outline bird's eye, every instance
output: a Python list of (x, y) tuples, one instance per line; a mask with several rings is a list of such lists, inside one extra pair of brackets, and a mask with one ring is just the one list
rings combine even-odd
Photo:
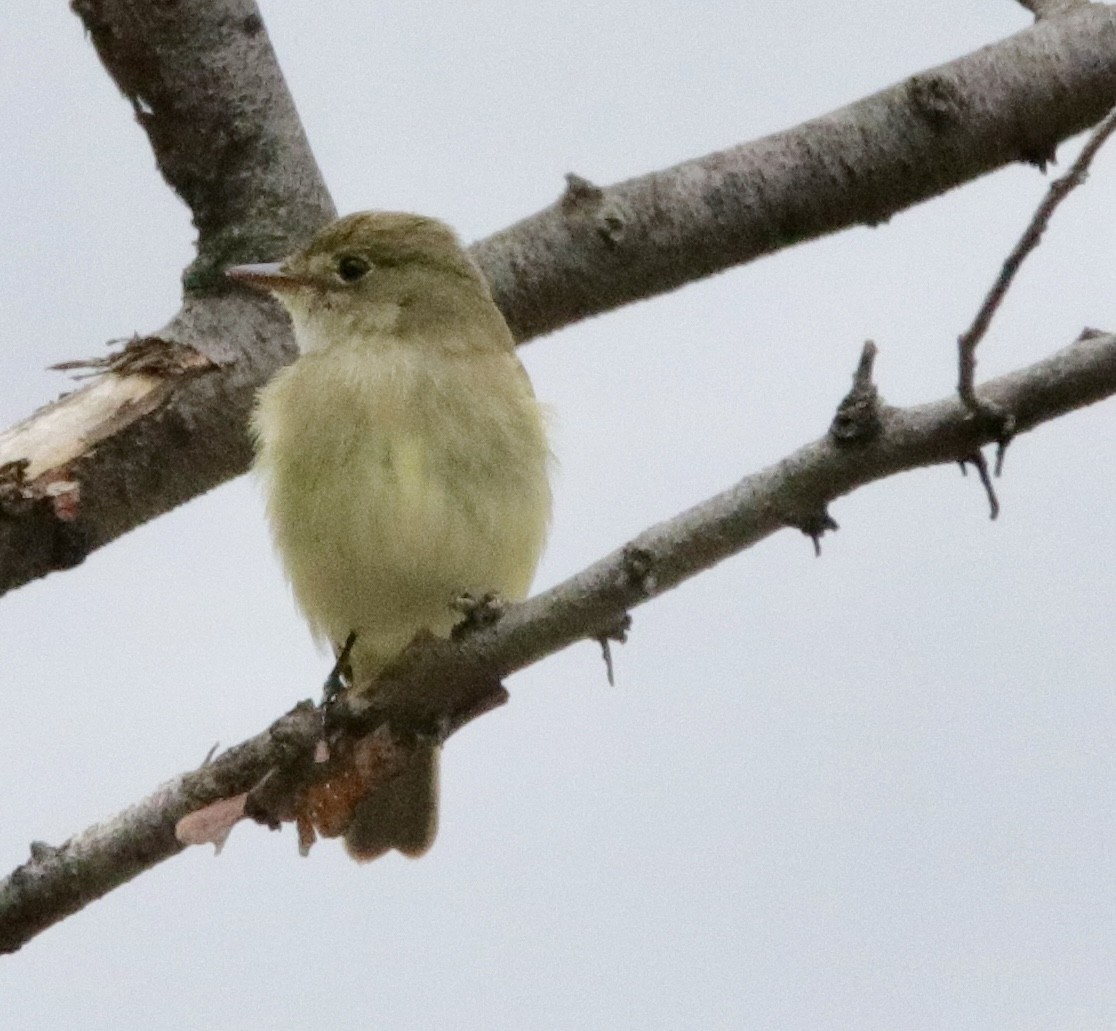
[(346, 255), (339, 259), (337, 265), (337, 272), (341, 279), (348, 283), (353, 283), (359, 280), (369, 271), (370, 265), (365, 259), (355, 255)]

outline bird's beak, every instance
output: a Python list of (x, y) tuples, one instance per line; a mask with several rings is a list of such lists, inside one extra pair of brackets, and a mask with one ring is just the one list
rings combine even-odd
[(259, 263), (234, 266), (227, 269), (225, 273), (227, 277), (237, 282), (264, 290), (279, 292), (292, 289), (302, 284), (300, 280), (284, 271), (280, 263)]

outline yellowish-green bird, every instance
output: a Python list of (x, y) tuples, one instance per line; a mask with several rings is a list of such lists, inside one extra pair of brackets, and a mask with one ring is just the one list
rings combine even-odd
[[(325, 228), (307, 247), (277, 264), (237, 266), (230, 277), (273, 293), (289, 311), (300, 356), (262, 389), (253, 418), (259, 472), (266, 487), (269, 522), (297, 601), (314, 634), (337, 651), (355, 633), (350, 659), (354, 688), (374, 690), (374, 677), (423, 630), (446, 637), (460, 617), (454, 600), (494, 592), (511, 601), (526, 596), (543, 547), (550, 515), (549, 452), (542, 411), (484, 277), (446, 225), (431, 218), (387, 211), (348, 215)], [(373, 859), (392, 848), (416, 857), (431, 847), (437, 827), (439, 749), (431, 745), (402, 775), (361, 801), (345, 839), (349, 853), (360, 861)]]

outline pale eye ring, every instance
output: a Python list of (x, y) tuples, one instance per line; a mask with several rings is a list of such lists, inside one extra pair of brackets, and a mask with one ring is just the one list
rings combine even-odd
[(363, 258), (357, 255), (343, 255), (337, 262), (337, 274), (345, 283), (354, 283), (364, 277), (370, 269), (370, 264)]

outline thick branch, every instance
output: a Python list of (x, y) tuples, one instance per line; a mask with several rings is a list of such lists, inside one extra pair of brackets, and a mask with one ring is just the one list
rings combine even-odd
[(152, 4), (142, 0), (73, 0), (102, 59), (150, 137), (164, 177), (189, 204), (199, 233), (197, 258), (185, 278), (186, 298), (180, 312), (161, 330), (128, 346), (114, 370), (0, 435), (0, 591), (81, 561), (85, 555), (129, 530), (244, 471), (251, 458), (244, 422), (258, 386), (295, 353), (286, 322), (271, 304), (227, 291), (220, 274), (230, 262), (288, 250), (334, 214), (253, 0), (222, 0), (193, 4)]
[[(429, 722), (475, 704), (478, 681), (512, 673), (578, 640), (597, 638), (621, 624), (628, 610), (783, 528), (816, 525), (829, 502), (861, 486), (913, 468), (965, 460), (995, 436), (984, 421), (972, 418), (960, 400), (955, 397), (919, 407), (879, 410), (879, 428), (857, 442), (838, 443), (830, 434), (681, 515), (651, 528), (620, 549), (565, 582), (521, 604), (510, 607), (498, 623), (456, 642), (435, 642), (410, 652), (381, 684), (373, 721)], [(213, 801), (250, 790), (268, 769), (308, 756), (322, 732), (317, 712), (299, 708), (262, 734), (230, 751), (200, 770), (176, 779), (136, 806), (70, 840), (58, 850), (37, 844), (30, 860), (0, 884), (0, 950), (14, 951), (38, 932), (180, 850), (173, 831), (178, 818)], [(1040, 363), (985, 384), (981, 396), (1016, 413), (1020, 433), (1116, 393), (1116, 335), (1090, 334)]]
[[(0, 436), (0, 592), (72, 564), (126, 531), (246, 470), (250, 457), (244, 427), (255, 390), (293, 354), (287, 328), (270, 304), (229, 294), (218, 274), (227, 263), (277, 257), (330, 216), (332, 209), (252, 0), (155, 5), (137, 0), (73, 0), (106, 66), (133, 104), (166, 178), (190, 205), (200, 232), (198, 257), (186, 275), (187, 301), (174, 321), (137, 345), (197, 352), (191, 362), (157, 362), (141, 376), (117, 371)], [(647, 297), (812, 237), (860, 223), (876, 224), (902, 209), (1012, 161), (1049, 159), (1057, 142), (1095, 122), (1116, 99), (1116, 10), (1091, 4), (797, 128), (603, 190), (574, 177), (558, 204), (478, 244), (473, 249), (520, 341), (642, 297)]]
[[(161, 175), (188, 206), (198, 232), (197, 257), (183, 280), (187, 295), (225, 293), (224, 268), (249, 259), (288, 253), (335, 212), (274, 54), (255, 0), (207, 0), (197, 3), (152, 3), (148, 0), (71, 0), (71, 7), (81, 19), (104, 66), (134, 109), (136, 120), (148, 135)], [(222, 357), (239, 358), (236, 350)]]
[(877, 225), (904, 209), (1012, 162), (1047, 163), (1059, 142), (1097, 122), (1116, 101), (1116, 7), (1090, 5), (1034, 27), (795, 128), (604, 189), (574, 177), (558, 204), (479, 243), (474, 250), (517, 337), (524, 340), (635, 300), (652, 296), (803, 241), (859, 224)]

